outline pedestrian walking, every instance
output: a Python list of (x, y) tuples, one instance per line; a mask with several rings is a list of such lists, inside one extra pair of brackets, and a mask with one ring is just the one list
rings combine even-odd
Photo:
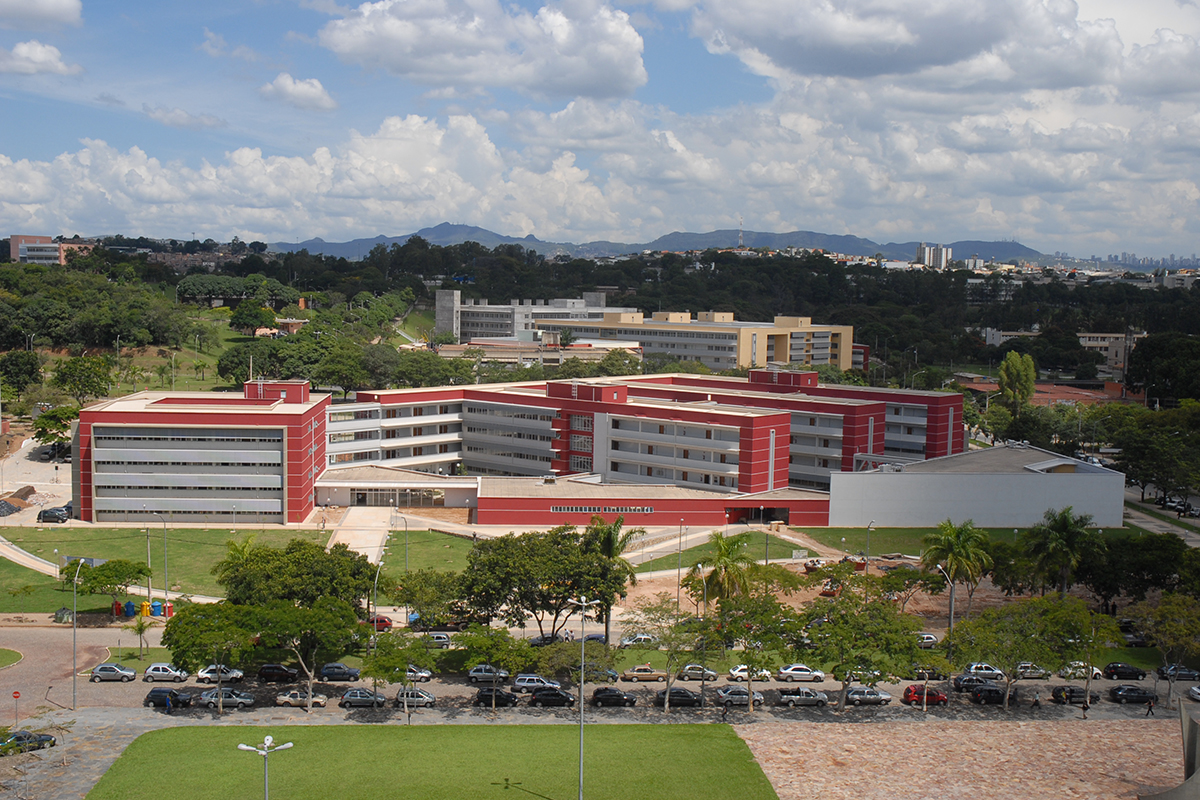
[(722, 718), (723, 722), (726, 718), (729, 710), (729, 705), (722, 705)]
[(1082, 716), (1085, 721), (1087, 718), (1087, 712), (1089, 708), (1089, 704), (1086, 698), (1083, 702), (1081, 707), (1082, 711)]
[(168, 694), (165, 699), (165, 709), (167, 715), (171, 715), (172, 709), (172, 701), (170, 695)]
[(1146, 717), (1154, 716), (1154, 700), (1152, 699), (1147, 702), (1147, 710)]
[(1033, 708), (1041, 708), (1040, 698), (1040, 694), (1037, 692), (1035, 692), (1031, 706)]

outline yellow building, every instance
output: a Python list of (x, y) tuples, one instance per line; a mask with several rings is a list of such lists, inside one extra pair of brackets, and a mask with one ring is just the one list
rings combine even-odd
[(685, 360), (698, 361), (715, 370), (771, 364), (833, 365), (845, 371), (852, 368), (853, 326), (814, 325), (809, 317), (777, 316), (772, 323), (736, 322), (731, 312), (708, 311), (693, 316), (688, 312), (657, 312), (647, 320), (642, 312), (605, 313), (602, 320), (553, 319), (536, 321), (536, 328), (548, 331), (571, 330), (576, 338), (637, 340), (641, 343), (644, 354), (663, 353)]

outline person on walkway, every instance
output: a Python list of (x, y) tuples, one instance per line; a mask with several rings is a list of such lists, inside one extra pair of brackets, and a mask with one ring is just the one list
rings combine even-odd
[(1146, 717), (1154, 716), (1154, 700), (1150, 699), (1147, 704), (1147, 710)]
[(1031, 706), (1033, 708), (1041, 708), (1040, 698), (1040, 694), (1037, 692), (1035, 692)]
[(171, 715), (172, 709), (172, 701), (170, 695), (168, 694), (165, 699), (165, 709), (167, 715)]
[(1081, 707), (1082, 711), (1082, 717), (1085, 721), (1087, 718), (1087, 712), (1089, 708), (1089, 704), (1086, 698), (1083, 702)]

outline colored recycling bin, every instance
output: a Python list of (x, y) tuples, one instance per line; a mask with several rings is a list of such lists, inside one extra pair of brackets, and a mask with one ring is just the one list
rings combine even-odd
[(174, 611), (173, 603), (167, 601), (166, 606), (166, 617), (170, 618), (173, 617)]
[(124, 605), (124, 616), (129, 617), (133, 617), (137, 613), (137, 609), (135, 605), (132, 601), (127, 601)]
[(161, 601), (156, 600), (151, 603), (151, 615), (157, 617), (163, 615), (163, 609)]
[(141, 616), (151, 616), (151, 605), (149, 601), (142, 601), (141, 603), (139, 612)]
[(112, 616), (122, 616), (123, 612), (122, 604), (118, 601), (114, 600), (112, 608)]

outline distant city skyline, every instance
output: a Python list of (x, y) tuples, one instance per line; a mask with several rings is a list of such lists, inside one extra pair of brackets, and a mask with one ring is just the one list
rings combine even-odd
[(517, 0), (389, 0), (345, 6), (331, 0), (170, 4), (108, 0), (0, 0), (0, 90), (6, 122), (0, 134), (0, 232), (89, 235), (104, 233), (275, 241), (320, 237), (332, 241), (415, 231), (447, 220), (552, 241), (647, 241), (670, 232), (737, 228), (850, 234), (881, 242), (1015, 239), (1043, 252), (1105, 259), (1122, 251), (1163, 259), (1200, 250), (1200, 167), (1193, 151), (1200, 123), (1200, 9), (1188, 2), (978, 0), (950, 5), (894, 0), (836, 0), (813, 5), (773, 0)]

